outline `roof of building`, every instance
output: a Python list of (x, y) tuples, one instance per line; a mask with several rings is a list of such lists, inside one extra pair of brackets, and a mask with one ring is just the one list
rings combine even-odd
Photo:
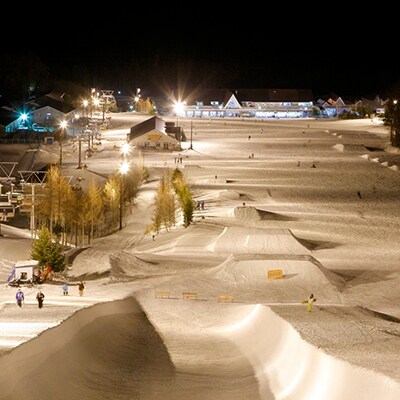
[(182, 98), (186, 103), (188, 105), (195, 105), (196, 102), (203, 102), (203, 104), (211, 104), (212, 101), (216, 101), (220, 104), (226, 104), (233, 94), (240, 103), (245, 102), (308, 102), (313, 101), (313, 95), (311, 89), (198, 89), (189, 93), (186, 97)]
[(249, 101), (256, 102), (306, 102), (313, 101), (313, 95), (310, 89), (278, 89), (236, 89), (232, 90), (239, 102)]
[(47, 94), (36, 98), (28, 102), (30, 106), (34, 109), (38, 109), (43, 108), (47, 106), (51, 107), (65, 114), (67, 114), (76, 109), (75, 107), (68, 103), (64, 101), (62, 97), (57, 97), (52, 94)]
[(131, 140), (143, 135), (149, 132), (154, 130), (158, 130), (161, 133), (166, 134), (165, 131), (165, 121), (160, 118), (156, 116), (154, 116), (150, 118), (131, 127), (129, 136)]

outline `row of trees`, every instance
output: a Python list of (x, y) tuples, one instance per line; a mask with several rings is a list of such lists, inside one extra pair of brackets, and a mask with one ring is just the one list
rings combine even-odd
[(58, 166), (51, 166), (48, 171), (42, 196), (37, 198), (34, 205), (37, 224), (48, 228), (51, 235), (61, 244), (73, 243), (77, 246), (80, 245), (91, 244), (94, 237), (106, 235), (118, 229), (119, 214), (121, 204), (125, 205), (135, 197), (144, 177), (144, 169), (141, 161), (138, 166), (133, 167), (122, 179), (119, 172), (106, 179), (104, 187), (100, 187), (98, 183), (94, 181), (90, 182), (86, 190), (76, 185), (71, 186), (68, 180), (61, 172)]
[[(84, 245), (84, 237), (87, 236), (89, 245), (99, 229), (99, 225), (110, 226), (110, 222), (118, 220), (119, 213), (120, 195), (125, 199), (131, 199), (135, 197), (143, 177), (143, 168), (137, 168), (125, 178), (125, 184), (121, 186), (121, 177), (117, 174), (110, 177), (106, 182), (103, 190), (94, 183), (90, 183), (86, 191), (72, 189), (67, 180), (61, 173), (57, 166), (52, 166), (49, 170), (46, 178), (45, 193), (36, 204), (36, 208), (40, 226), (38, 234), (38, 239), (33, 242), (31, 255), (32, 259), (38, 260), (41, 267), (50, 265), (54, 271), (63, 271), (65, 267), (64, 246), (74, 239), (76, 244)], [(159, 187), (154, 200), (154, 207), (153, 224), (149, 227), (150, 231), (158, 232), (164, 227), (167, 231), (176, 225), (179, 213), (181, 210), (184, 226), (187, 227), (193, 222), (194, 203), (189, 187), (182, 172), (177, 167), (173, 172), (169, 169), (164, 170), (164, 175), (160, 180)]]
[(171, 229), (177, 223), (177, 213), (180, 208), (183, 215), (183, 223), (184, 227), (188, 227), (193, 222), (193, 217), (194, 205), (192, 195), (182, 172), (177, 167), (172, 173), (170, 169), (165, 170), (164, 175), (160, 180), (159, 187), (154, 200), (155, 210), (154, 208), (153, 222), (149, 229), (150, 230), (158, 233), (162, 227), (167, 230)]

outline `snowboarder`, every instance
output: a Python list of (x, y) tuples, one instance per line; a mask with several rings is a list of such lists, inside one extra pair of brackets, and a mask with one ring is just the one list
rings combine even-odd
[(317, 300), (314, 296), (313, 293), (311, 293), (308, 299), (303, 301), (302, 300), (302, 304), (307, 304), (307, 310), (308, 312), (312, 312), (313, 303)]
[(38, 302), (38, 307), (40, 310), (43, 306), (43, 303), (45, 296), (41, 291), (42, 290), (39, 290), (36, 296), (36, 298)]
[(19, 288), (16, 294), (16, 300), (19, 307), (22, 307), (22, 303), (24, 302), (24, 294), (20, 288)]

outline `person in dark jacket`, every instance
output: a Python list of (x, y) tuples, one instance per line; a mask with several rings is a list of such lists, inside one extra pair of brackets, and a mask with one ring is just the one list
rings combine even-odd
[(43, 303), (45, 296), (41, 291), (42, 290), (39, 290), (36, 296), (36, 298), (38, 302), (38, 307), (41, 309), (43, 307)]

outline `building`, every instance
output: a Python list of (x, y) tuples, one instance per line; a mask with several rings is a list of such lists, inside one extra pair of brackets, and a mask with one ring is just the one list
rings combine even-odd
[(30, 124), (37, 129), (44, 128), (49, 131), (53, 131), (60, 126), (61, 121), (67, 121), (69, 126), (73, 123), (75, 115), (76, 108), (62, 99), (64, 97), (53, 94), (46, 94), (28, 102), (26, 105), (30, 107), (29, 120)]
[(337, 117), (344, 113), (350, 113), (354, 107), (354, 102), (347, 101), (345, 102), (342, 97), (335, 95), (330, 96), (332, 97), (324, 98), (319, 98), (316, 102), (316, 104), (320, 110), (321, 115), (326, 117), (331, 118)]
[(127, 136), (127, 141), (133, 145), (140, 149), (172, 150), (181, 150), (180, 142), (174, 137), (166, 133), (166, 122), (157, 116), (154, 116), (130, 128), (130, 132)]
[(184, 106), (177, 113), (181, 116), (192, 118), (197, 117), (213, 118), (216, 117), (239, 117), (262, 118), (297, 118), (308, 117), (312, 115), (313, 105), (313, 96), (311, 90), (307, 89), (237, 89), (233, 90), (225, 89), (201, 89), (190, 94), (182, 100)]
[(8, 283), (11, 284), (14, 282), (18, 284), (26, 284), (33, 283), (34, 279), (34, 269), (38, 267), (39, 263), (37, 260), (23, 260), (21, 261), (17, 261), (8, 279)]

